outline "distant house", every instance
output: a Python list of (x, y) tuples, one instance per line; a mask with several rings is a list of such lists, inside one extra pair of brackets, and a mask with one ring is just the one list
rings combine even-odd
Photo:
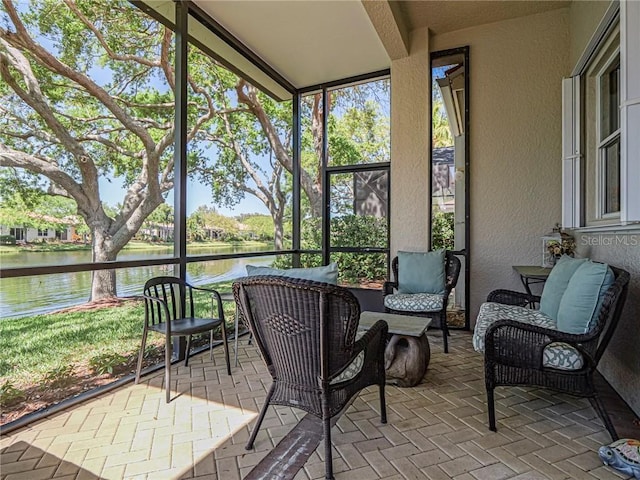
[(145, 223), (145, 225), (139, 230), (138, 234), (142, 239), (146, 240), (157, 241), (162, 241), (167, 242), (173, 240), (174, 230), (173, 224)]
[(55, 240), (64, 241), (73, 241), (78, 237), (75, 226), (78, 224), (78, 219), (71, 216), (60, 219), (45, 215), (29, 214), (29, 216), (35, 219), (40, 220), (55, 226), (56, 227), (44, 227), (40, 228), (21, 225), (0, 225), (0, 235), (10, 235), (15, 237), (17, 243), (28, 243), (40, 241), (51, 241)]
[(438, 205), (441, 210), (447, 212), (453, 212), (455, 203), (455, 164), (454, 160), (455, 156), (455, 146), (434, 148), (432, 155), (432, 205)]

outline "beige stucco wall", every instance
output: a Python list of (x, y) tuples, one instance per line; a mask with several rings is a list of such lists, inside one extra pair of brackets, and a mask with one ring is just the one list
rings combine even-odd
[(391, 126), (391, 247), (392, 255), (399, 250), (419, 251), (429, 249), (429, 201), (427, 189), (429, 182), (429, 153), (430, 91), (428, 83), (429, 73), (429, 38), (427, 29), (413, 31), (411, 38), (411, 51), (409, 56), (392, 62), (391, 75)]
[(620, 322), (599, 365), (599, 369), (608, 381), (631, 407), (636, 414), (640, 416), (640, 351), (638, 344), (640, 337), (640, 229), (633, 233), (626, 233), (622, 231), (611, 233), (577, 235), (578, 253), (582, 256), (623, 268), (629, 272), (631, 276), (628, 295)]
[(432, 51), (470, 45), (470, 177), (471, 255), (471, 318), (473, 323), (479, 307), (491, 290), (498, 288), (522, 289), (519, 279), (512, 269), (512, 265), (539, 265), (542, 257), (541, 235), (546, 234), (561, 217), (561, 79), (566, 74), (568, 59), (568, 11), (564, 9), (538, 15), (481, 26), (432, 37), (431, 42)]

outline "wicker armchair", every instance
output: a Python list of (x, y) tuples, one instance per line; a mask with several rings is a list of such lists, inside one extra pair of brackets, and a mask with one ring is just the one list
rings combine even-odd
[[(484, 339), (485, 370), (489, 423), (490, 430), (496, 431), (494, 398), (494, 389), (498, 386), (537, 386), (572, 395), (588, 398), (614, 441), (618, 438), (614, 427), (595, 388), (593, 375), (619, 321), (626, 298), (628, 288), (629, 272), (610, 266), (615, 276), (615, 282), (606, 292), (596, 320), (589, 330), (583, 334), (572, 334), (511, 319), (496, 320), (487, 330)], [(583, 365), (577, 369), (562, 369), (543, 366), (543, 352), (551, 343), (560, 342), (566, 347), (576, 349), (583, 361)], [(497, 290), (489, 294), (487, 301), (518, 306), (527, 306), (531, 301), (540, 302), (540, 297), (504, 290)]]
[[(447, 251), (445, 257), (445, 289), (442, 300), (442, 306), (437, 310), (424, 310), (420, 311), (412, 310), (396, 310), (385, 306), (385, 312), (412, 316), (431, 317), (437, 325), (439, 325), (443, 333), (443, 341), (444, 353), (448, 353), (448, 334), (447, 315), (448, 299), (453, 288), (456, 286), (461, 268), (461, 261), (456, 257), (456, 253), (460, 252)], [(398, 288), (398, 257), (394, 257), (392, 261), (392, 268), (395, 281), (388, 281), (383, 284), (383, 296), (392, 295)]]
[(330, 428), (332, 418), (341, 412), (358, 392), (369, 385), (379, 385), (381, 423), (386, 423), (384, 352), (388, 328), (386, 322), (380, 320), (357, 341), (356, 336), (360, 313), (359, 303), (352, 293), (340, 286), (287, 277), (258, 276), (241, 279), (233, 284), (234, 295), (242, 316), (248, 323), (273, 381), (246, 448), (251, 449), (269, 405), (282, 405), (299, 408), (323, 420), (326, 478), (333, 478)]

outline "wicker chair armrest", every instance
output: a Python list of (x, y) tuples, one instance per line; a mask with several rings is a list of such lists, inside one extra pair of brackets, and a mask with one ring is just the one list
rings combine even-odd
[(485, 357), (487, 366), (494, 364), (500, 364), (523, 368), (542, 369), (544, 348), (553, 341), (551, 335), (555, 331), (537, 326), (511, 320), (498, 320), (487, 329), (485, 336)]
[(388, 331), (388, 325), (386, 321), (382, 320), (378, 320), (372, 327), (367, 330), (363, 336), (354, 343), (353, 349), (350, 357), (345, 363), (344, 367), (332, 375), (329, 379), (330, 381), (342, 374), (345, 369), (349, 366), (362, 351), (364, 351), (363, 370), (373, 364), (379, 363), (383, 365), (384, 350), (386, 343), (386, 339)]
[(487, 298), (487, 302), (491, 302), (517, 306), (524, 306), (534, 303), (532, 302), (540, 303), (540, 296), (532, 295), (528, 295), (527, 293), (509, 290), (500, 289), (490, 292)]
[(593, 338), (586, 334), (573, 334), (513, 320), (498, 320), (488, 328), (485, 335), (485, 358), (490, 362), (526, 368), (542, 369), (543, 353), (544, 349), (551, 343), (560, 342), (568, 344), (577, 350), (584, 358), (585, 362), (591, 365), (595, 365), (592, 354), (583, 347), (584, 342)]
[(367, 330), (363, 336), (354, 343), (353, 354), (354, 358), (361, 350), (367, 350), (372, 344), (372, 348), (376, 348), (375, 341), (379, 341), (383, 346), (383, 351), (388, 331), (388, 325), (386, 321), (382, 320), (378, 320), (372, 327)]
[(398, 282), (396, 281), (385, 281), (383, 285), (383, 295), (387, 295), (392, 294), (395, 288), (397, 291), (398, 286)]

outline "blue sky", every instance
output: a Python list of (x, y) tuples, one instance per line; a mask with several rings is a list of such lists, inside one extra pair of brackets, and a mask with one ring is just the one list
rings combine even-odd
[[(204, 205), (211, 207), (215, 207), (218, 212), (227, 216), (236, 216), (243, 213), (261, 213), (268, 214), (266, 207), (254, 196), (248, 195), (239, 204), (232, 208), (216, 205), (214, 205), (209, 185), (205, 185), (193, 180), (188, 181), (187, 196), (187, 214), (189, 215), (195, 211), (199, 206)], [(116, 178), (109, 181), (104, 177), (100, 178), (101, 197), (105, 203), (111, 206), (121, 203), (124, 197), (125, 190), (121, 180)], [(173, 189), (167, 197), (167, 203), (173, 206)]]

